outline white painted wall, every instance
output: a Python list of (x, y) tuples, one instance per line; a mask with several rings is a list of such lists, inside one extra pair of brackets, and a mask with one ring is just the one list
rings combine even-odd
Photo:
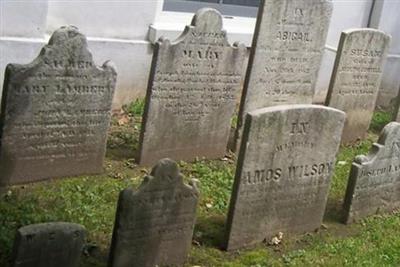
[[(51, 33), (60, 26), (69, 24), (77, 26), (89, 39), (89, 48), (92, 52), (95, 61), (99, 66), (106, 60), (111, 60), (116, 64), (118, 71), (117, 89), (114, 101), (114, 108), (118, 108), (138, 97), (143, 97), (146, 89), (152, 55), (152, 43), (162, 35), (172, 39), (176, 38), (191, 20), (192, 14), (167, 12), (162, 11), (163, 0), (84, 0), (70, 0), (66, 1), (50, 0), (0, 0), (0, 88), (2, 88), (4, 70), (7, 63), (27, 63), (33, 60), (47, 41)], [(348, 28), (368, 26), (373, 0), (334, 0), (334, 9), (331, 24), (328, 35), (327, 45), (317, 85), (315, 101), (320, 103), (324, 101), (329, 82), (338, 43), (341, 31)], [(376, 0), (371, 26), (389, 32), (394, 36), (392, 50), (385, 72), (380, 99), (380, 104), (388, 104), (397, 93), (400, 81), (400, 34), (398, 30), (400, 26), (400, 0)], [(255, 23), (255, 18), (225, 18), (224, 22), (230, 42), (239, 41), (250, 46)]]
[(400, 87), (400, 14), (400, 0), (376, 0), (375, 7), (371, 19), (371, 24), (370, 26), (386, 32), (392, 36), (392, 42), (387, 61), (385, 67), (380, 92), (377, 103), (380, 106), (387, 108), (393, 106)]
[(46, 29), (46, 25), (48, 9), (48, 5), (47, 0), (38, 1), (34, 0), (16, 1), (18, 0), (0, 0), (0, 37), (6, 36), (9, 37), (41, 38), (42, 38)]
[(47, 30), (49, 34), (61, 26), (68, 24), (72, 24), (76, 26), (88, 36), (93, 37), (109, 38), (147, 41), (147, 35), (149, 26), (155, 21), (156, 14), (161, 13), (161, 8), (160, 1), (154, 0), (139, 1), (135, 0), (109, 0), (105, 1), (85, 0), (71, 0), (65, 1), (49, 0), (48, 25)]
[(372, 6), (373, 0), (362, 0), (352, 1), (334, 0), (333, 3), (334, 8), (333, 9), (332, 17), (327, 39), (327, 44), (323, 58), (318, 80), (316, 86), (316, 90), (314, 98), (314, 102), (319, 103), (324, 103), (329, 85), (335, 59), (336, 55), (336, 52), (340, 37), (342, 31), (349, 28), (355, 28), (366, 27), (368, 24), (369, 16)]

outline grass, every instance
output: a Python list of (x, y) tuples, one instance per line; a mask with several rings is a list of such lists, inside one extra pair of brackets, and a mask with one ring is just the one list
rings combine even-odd
[(384, 126), (392, 120), (392, 114), (389, 112), (379, 111), (375, 111), (377, 112), (374, 112), (372, 120), (370, 126), (370, 131), (375, 132), (373, 133), (378, 133), (382, 130)]
[[(272, 247), (262, 244), (254, 248), (235, 252), (225, 252), (220, 249), (223, 238), (227, 209), (233, 181), (235, 167), (233, 154), (219, 160), (204, 160), (200, 159), (193, 163), (179, 163), (186, 180), (194, 178), (200, 180), (201, 196), (193, 244), (186, 266), (219, 267), (240, 267), (244, 266), (255, 267), (278, 266), (400, 266), (400, 213), (370, 217), (359, 223), (347, 226), (341, 223), (341, 207), (347, 183), (349, 169), (355, 155), (367, 153), (371, 145), (377, 138), (377, 131), (381, 129), (387, 121), (387, 114), (375, 114), (368, 139), (354, 145), (341, 147), (338, 156), (330, 191), (324, 225), (318, 232), (301, 235), (285, 236), (281, 245)], [(105, 267), (114, 222), (116, 203), (120, 191), (128, 186), (138, 187), (142, 178), (149, 170), (138, 167), (133, 158), (137, 148), (140, 123), (141, 105), (139, 101), (127, 108), (124, 113), (115, 117), (110, 130), (107, 155), (104, 174), (96, 176), (87, 176), (49, 181), (28, 185), (11, 187), (8, 193), (0, 199), (0, 266), (8, 267), (8, 263), (15, 232), (19, 227), (34, 223), (54, 221), (65, 221), (83, 224), (88, 230), (88, 245), (86, 249), (86, 255), (82, 257), (82, 266)]]
[(145, 102), (144, 99), (141, 99), (139, 98), (137, 99), (131, 103), (123, 106), (123, 111), (133, 116), (142, 116), (144, 109)]

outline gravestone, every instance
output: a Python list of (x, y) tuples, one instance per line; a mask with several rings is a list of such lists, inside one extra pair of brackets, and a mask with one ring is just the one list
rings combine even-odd
[(198, 157), (217, 158), (225, 155), (231, 127), (231, 119), (234, 113), (238, 94), (241, 88), (242, 75), (241, 74), (246, 57), (246, 46), (236, 44), (232, 46), (228, 43), (226, 33), (222, 28), (222, 18), (220, 13), (213, 9), (206, 8), (198, 11), (192, 21), (191, 26), (187, 26), (182, 35), (174, 43), (162, 38), (156, 43), (146, 99), (140, 142), (140, 163), (144, 165), (151, 165), (161, 158), (170, 157), (175, 160), (192, 160)]
[(1, 130), (0, 175), (0, 185), (15, 184), (30, 182), (51, 178), (85, 174), (93, 174), (101, 172), (105, 151), (107, 132), (110, 120), (112, 101), (116, 79), (116, 73), (113, 67), (107, 62), (101, 67), (97, 67), (93, 62), (91, 53), (88, 51), (86, 38), (74, 26), (67, 26), (55, 31), (48, 44), (41, 50), (40, 54), (32, 63), (25, 65), (9, 64), (6, 69), (2, 101), (2, 115), (0, 119)]
[(292, 104), (312, 104), (318, 72), (320, 68), (332, 12), (332, 4), (330, 0), (261, 0), (252, 47), (241, 102), (235, 140), (237, 149), (240, 143), (242, 128), (246, 114), (251, 111), (270, 106)]
[(396, 99), (396, 101), (394, 107), (394, 111), (392, 120), (398, 122), (400, 122), (400, 90), (399, 88), (399, 93)]
[(384, 212), (390, 212), (400, 207), (400, 123), (392, 122), (385, 127), (382, 132), (377, 143), (374, 143), (368, 155), (367, 156), (361, 155), (356, 157), (352, 165), (350, 174), (344, 203), (345, 215), (345, 223), (350, 223), (361, 219), (369, 215)]
[(167, 159), (161, 159), (153, 169), (150, 175), (146, 177), (137, 191), (130, 189), (123, 190), (120, 195), (118, 205), (109, 261), (109, 267), (137, 267), (172, 266), (180, 266), (184, 263), (190, 249), (195, 221), (196, 211), (199, 194), (195, 182), (188, 186), (183, 183), (183, 177), (174, 161)]
[(269, 241), (281, 232), (285, 235), (289, 233), (299, 233), (315, 230), (321, 225), (325, 209), (330, 182), (335, 166), (335, 159), (339, 146), (345, 118), (345, 114), (341, 111), (321, 106), (311, 105), (285, 105), (260, 109), (249, 113), (246, 118), (237, 166), (227, 223), (226, 250), (233, 250), (251, 246), (263, 241)]
[(326, 105), (346, 112), (346, 121), (342, 139), (342, 143), (349, 143), (364, 138), (366, 134), (370, 124), (378, 95), (384, 63), (388, 52), (390, 41), (390, 36), (380, 31), (372, 29), (350, 29), (342, 33), (339, 45), (335, 63), (327, 98)]
[(18, 230), (14, 244), (12, 260), (12, 267), (78, 267), (82, 251), (85, 241), (86, 231), (81, 225), (70, 223), (42, 223), (23, 227)]

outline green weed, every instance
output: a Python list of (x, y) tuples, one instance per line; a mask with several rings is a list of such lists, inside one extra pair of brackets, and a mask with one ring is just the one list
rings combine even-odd
[(392, 114), (389, 112), (379, 111), (375, 111), (377, 112), (374, 112), (372, 120), (370, 124), (370, 131), (374, 132), (379, 134), (380, 132), (384, 127), (387, 124), (392, 121)]
[(132, 116), (142, 116), (144, 110), (145, 100), (141, 98), (139, 98), (127, 105), (123, 106), (123, 109), (124, 111)]

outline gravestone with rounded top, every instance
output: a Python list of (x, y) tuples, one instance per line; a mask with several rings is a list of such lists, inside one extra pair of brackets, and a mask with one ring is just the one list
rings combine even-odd
[(166, 158), (158, 162), (152, 170), (150, 175), (146, 176), (138, 190), (126, 189), (121, 192), (119, 199), (109, 261), (109, 267), (143, 267), (166, 266), (181, 266), (185, 261), (191, 245), (199, 194), (194, 180), (190, 185), (183, 184), (183, 177), (174, 161)]
[(174, 42), (164, 39), (159, 40), (156, 44), (146, 98), (145, 108), (140, 141), (140, 164), (150, 165), (162, 158), (169, 157), (175, 160), (192, 160), (198, 157), (217, 158), (225, 155), (231, 127), (231, 119), (235, 109), (237, 96), (241, 88), (241, 74), (246, 57), (246, 46), (236, 44), (232, 46), (228, 43), (226, 33), (222, 28), (222, 15), (214, 9), (205, 8), (198, 11), (194, 17), (190, 26), (187, 26), (182, 35)]
[(373, 29), (350, 29), (342, 33), (338, 48), (336, 59), (326, 102), (327, 106), (339, 109), (345, 112), (347, 116), (342, 139), (342, 143), (350, 143), (356, 141), (365, 137), (371, 121), (376, 102), (381, 81), (384, 63), (388, 52), (390, 41), (390, 36), (380, 31)]
[(394, 210), (400, 208), (400, 123), (392, 122), (385, 127), (382, 132), (377, 143), (374, 143), (368, 155), (367, 156), (361, 155), (356, 157), (352, 165), (350, 174), (344, 203), (345, 215), (345, 222), (350, 223), (361, 219), (369, 215), (385, 212), (389, 212)]
[(252, 47), (241, 102), (235, 139), (237, 149), (240, 143), (242, 128), (246, 114), (251, 111), (270, 106), (292, 104), (312, 104), (316, 82), (322, 59), (332, 12), (332, 4), (330, 0), (261, 0)]
[(251, 112), (247, 115), (237, 166), (227, 223), (226, 250), (232, 250), (252, 246), (263, 241), (269, 242), (272, 238), (280, 233), (298, 233), (315, 230), (321, 225), (325, 209), (331, 177), (334, 171), (336, 154), (338, 150), (345, 118), (344, 112), (331, 108), (313, 105), (286, 105), (261, 109)]
[(12, 258), (12, 267), (79, 267), (80, 258), (85, 242), (86, 231), (83, 226), (71, 223), (59, 223), (47, 223), (31, 225), (20, 228), (17, 232), (16, 238), (14, 242), (14, 246)]
[(55, 31), (48, 44), (42, 49), (40, 54), (32, 63), (25, 65), (9, 64), (6, 69), (0, 121), (1, 128), (0, 177), (0, 185), (17, 184), (52, 178), (84, 174), (92, 174), (101, 172), (105, 151), (107, 131), (110, 122), (111, 106), (116, 79), (116, 70), (107, 62), (101, 67), (95, 66), (91, 54), (88, 50), (85, 36), (72, 26), (67, 26)]

